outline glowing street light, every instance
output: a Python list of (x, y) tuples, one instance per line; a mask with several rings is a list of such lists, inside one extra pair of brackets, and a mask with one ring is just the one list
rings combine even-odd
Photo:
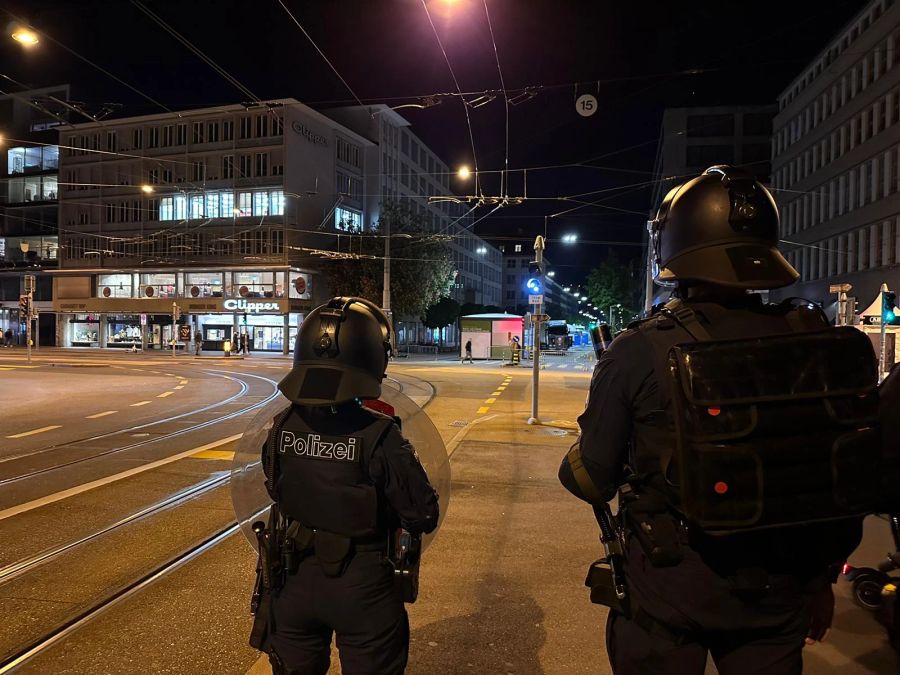
[(564, 293), (565, 292), (570, 292), (570, 288), (571, 287), (567, 286), (563, 288)]
[(578, 235), (573, 233), (563, 235), (562, 240), (563, 244), (571, 244), (576, 242), (578, 238)]
[(457, 175), (460, 179), (465, 180), (469, 179), (471, 175), (471, 171), (467, 166), (463, 165), (458, 169)]
[(143, 184), (142, 186), (141, 184), (141, 191), (146, 194), (151, 194), (155, 192), (155, 190), (153, 186), (147, 184)]
[(551, 277), (555, 277), (555, 271), (549, 271), (548, 273), (547, 271), (547, 276), (553, 278)]
[(486, 247), (480, 247), (476, 249), (476, 253), (481, 254), (479, 255), (484, 255), (488, 252), (487, 251)]
[(18, 42), (25, 47), (29, 48), (39, 43), (39, 38), (37, 33), (26, 28), (18, 27), (11, 34), (12, 39)]

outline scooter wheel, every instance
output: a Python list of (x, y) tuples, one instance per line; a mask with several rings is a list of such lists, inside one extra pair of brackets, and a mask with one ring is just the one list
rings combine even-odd
[(882, 590), (884, 585), (880, 580), (867, 576), (858, 579), (854, 581), (852, 587), (854, 598), (857, 604), (866, 609), (873, 612), (880, 609), (884, 601), (882, 594)]

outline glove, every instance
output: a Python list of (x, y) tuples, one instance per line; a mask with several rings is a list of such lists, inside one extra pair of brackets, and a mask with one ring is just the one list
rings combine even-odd
[(810, 627), (805, 642), (807, 646), (815, 643), (824, 641), (830, 631), (834, 614), (835, 601), (832, 586), (828, 585), (824, 590), (819, 591), (811, 596), (809, 603), (810, 613)]

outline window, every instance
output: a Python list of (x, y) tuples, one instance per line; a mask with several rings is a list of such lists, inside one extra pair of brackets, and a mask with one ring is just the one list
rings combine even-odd
[(234, 159), (233, 155), (225, 155), (222, 159), (222, 179), (234, 179)]
[(187, 142), (187, 123), (179, 123), (176, 127), (176, 145), (185, 145)]
[(238, 195), (238, 203), (236, 215), (240, 217), (252, 215), (252, 192), (240, 192)]
[(192, 181), (206, 181), (206, 165), (205, 161), (194, 161), (191, 163), (192, 175)]
[(220, 209), (221, 217), (232, 217), (235, 215), (234, 198), (234, 193), (230, 191), (220, 193)]
[(134, 149), (142, 149), (143, 145), (143, 128), (136, 128), (132, 130), (132, 145)]
[(268, 136), (268, 116), (265, 114), (261, 115), (256, 115), (256, 137), (260, 138)]
[(98, 282), (97, 291), (97, 297), (121, 297), (128, 298), (132, 297), (132, 288), (133, 280), (131, 274), (110, 274), (106, 275), (99, 275), (97, 279)]
[(256, 153), (255, 158), (255, 176), (264, 176), (268, 175), (268, 165), (269, 153)]
[(234, 137), (234, 124), (233, 120), (224, 120), (222, 123), (222, 141), (232, 141)]
[(140, 280), (139, 295), (143, 297), (173, 298), (176, 297), (176, 282), (174, 273), (169, 274), (165, 273), (156, 273), (154, 274), (140, 274)]
[(337, 158), (341, 161), (356, 167), (360, 167), (360, 150), (359, 146), (353, 144), (339, 137), (336, 140), (336, 146)]
[(111, 152), (116, 152), (117, 148), (117, 131), (108, 131), (106, 134), (106, 149)]
[(222, 273), (204, 272), (198, 273), (184, 273), (183, 295), (193, 297), (223, 297), (223, 277)]
[(192, 143), (196, 144), (200, 144), (204, 142), (204, 123), (200, 122), (193, 122), (192, 125)]
[(347, 231), (353, 230), (358, 231), (362, 229), (362, 219), (360, 213), (349, 209), (339, 207), (335, 209), (335, 228)]
[(252, 124), (250, 116), (245, 116), (240, 118), (240, 132), (239, 139), (246, 139), (251, 137)]
[(171, 147), (174, 143), (174, 125), (167, 125), (163, 127), (163, 138), (162, 143), (163, 147)]
[(517, 252), (517, 253), (522, 251), (522, 245), (520, 244), (516, 244), (514, 247), (514, 251)]
[(734, 116), (731, 114), (714, 114), (712, 115), (689, 115), (687, 118), (687, 136), (692, 137), (731, 136), (734, 134)]
[(205, 209), (205, 214), (207, 218), (220, 218), (220, 193), (216, 192), (208, 192), (205, 196), (205, 200), (206, 204)]
[(247, 154), (242, 154), (239, 158), (240, 165), (239, 168), (240, 178), (251, 177), (251, 155)]
[(207, 142), (218, 142), (219, 138), (219, 122), (209, 122), (207, 125)]
[(269, 192), (269, 211), (270, 215), (284, 215), (284, 210), (285, 198), (283, 190), (274, 190)]
[(257, 191), (253, 193), (253, 216), (261, 216), (268, 215), (268, 196), (267, 192), (261, 191)]
[(204, 195), (190, 195), (190, 219), (199, 219), (204, 217)]
[(159, 127), (150, 127), (149, 129), (148, 148), (155, 148), (159, 147)]

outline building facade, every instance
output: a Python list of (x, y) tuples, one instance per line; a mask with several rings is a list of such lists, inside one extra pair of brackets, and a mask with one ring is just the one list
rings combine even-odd
[(55, 332), (55, 318), (51, 307), (52, 279), (46, 272), (56, 268), (58, 255), (58, 171), (59, 151), (56, 141), (56, 128), (67, 120), (68, 111), (57, 101), (68, 101), (69, 85), (61, 85), (0, 96), (0, 220), (0, 332), (11, 331), (15, 343), (24, 344), (26, 330), (25, 317), (18, 309), (18, 299), (24, 292), (24, 275), (35, 275), (34, 308), (38, 313), (35, 340), (37, 344), (53, 344)]
[(894, 0), (872, 0), (841, 30), (779, 96), (773, 143), (773, 184), (781, 213), (781, 237), (788, 258), (802, 275), (798, 284), (776, 294), (799, 296), (822, 302), (830, 302), (829, 285), (850, 282), (862, 308), (868, 306), (884, 281), (893, 289), (900, 287), (900, 52), (900, 4)]
[(337, 236), (351, 226), (368, 227), (378, 215), (369, 211), (366, 163), (373, 143), (295, 100), (285, 99), (254, 106), (236, 105), (65, 126), (60, 129), (60, 267), (53, 282), (58, 344), (68, 346), (169, 348), (174, 338), (177, 347), (189, 348), (199, 331), (206, 349), (220, 349), (239, 334), (246, 334), (251, 349), (288, 352), (302, 316), (329, 293), (315, 262), (335, 249)]
[(452, 289), (452, 297), (461, 304), (472, 303), (487, 306), (500, 306), (502, 298), (501, 252), (471, 231), (474, 218), (468, 206), (456, 199), (449, 182), (454, 173), (426, 144), (413, 133), (407, 120), (384, 104), (328, 109), (325, 113), (369, 139), (375, 144), (371, 151), (376, 155), (371, 165), (375, 170), (367, 176), (367, 184), (372, 187), (369, 208), (375, 211), (387, 204), (393, 204), (425, 218), (433, 232), (447, 235), (457, 273)]
[(716, 164), (727, 164), (740, 166), (754, 173), (762, 183), (770, 181), (772, 122), (777, 110), (776, 105), (732, 106), (668, 108), (664, 110), (661, 135), (654, 174), (659, 180), (654, 189), (651, 211), (655, 212), (668, 190)]

